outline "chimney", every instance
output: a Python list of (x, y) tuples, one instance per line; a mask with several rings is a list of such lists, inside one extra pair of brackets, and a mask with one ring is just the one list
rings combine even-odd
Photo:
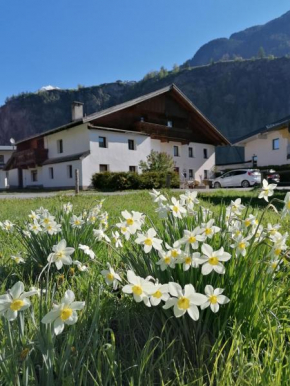
[(83, 117), (83, 106), (84, 104), (80, 102), (74, 101), (72, 104), (72, 121), (76, 121), (82, 119)]

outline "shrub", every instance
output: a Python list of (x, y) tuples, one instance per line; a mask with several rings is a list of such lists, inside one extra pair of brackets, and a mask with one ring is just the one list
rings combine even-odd
[(179, 177), (178, 173), (172, 172), (146, 172), (142, 174), (139, 174), (131, 172), (106, 172), (102, 173), (95, 173), (92, 177), (92, 183), (95, 189), (106, 191), (124, 190), (133, 189), (149, 189), (156, 188), (154, 189), (165, 188), (167, 185), (167, 175), (171, 176), (170, 177), (170, 187), (174, 188), (178, 188), (180, 184)]

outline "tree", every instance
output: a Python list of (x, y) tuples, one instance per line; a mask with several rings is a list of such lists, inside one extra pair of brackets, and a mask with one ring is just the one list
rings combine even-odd
[(168, 71), (163, 65), (160, 69), (159, 74), (158, 74), (160, 79), (161, 79), (168, 75)]
[(261, 46), (259, 49), (258, 54), (258, 58), (261, 59), (265, 58), (266, 55), (265, 52), (264, 48)]
[(147, 156), (147, 160), (145, 161), (140, 161), (139, 166), (142, 172), (154, 171), (163, 172), (169, 172), (174, 170), (174, 161), (172, 157), (166, 153), (164, 152), (159, 152), (152, 150), (151, 149), (151, 153)]
[(173, 67), (172, 72), (174, 73), (178, 73), (180, 69), (178, 65), (176, 64), (174, 64)]

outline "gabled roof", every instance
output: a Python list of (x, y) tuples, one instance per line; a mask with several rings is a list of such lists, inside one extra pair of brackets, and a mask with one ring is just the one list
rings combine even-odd
[(89, 123), (94, 121), (99, 118), (106, 116), (133, 106), (160, 95), (171, 91), (182, 100), (185, 105), (193, 112), (197, 114), (206, 124), (215, 136), (219, 139), (220, 143), (229, 145), (230, 143), (217, 129), (201, 112), (182, 92), (174, 83), (172, 85), (162, 88), (156, 91), (150, 93), (128, 101), (111, 107), (97, 112), (89, 115), (78, 120), (48, 131), (30, 137), (19, 141), (18, 140), (17, 144), (21, 143), (30, 139), (44, 136), (48, 135), (76, 126), (80, 125), (84, 123)]
[(255, 137), (260, 134), (264, 134), (271, 131), (283, 129), (290, 127), (290, 115), (287, 116), (282, 118), (274, 122), (267, 125), (239, 138), (235, 141), (235, 144), (237, 144), (244, 141), (245, 140), (252, 139), (250, 138)]

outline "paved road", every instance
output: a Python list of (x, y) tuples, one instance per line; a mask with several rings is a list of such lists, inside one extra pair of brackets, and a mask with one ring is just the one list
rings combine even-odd
[[(4, 193), (0, 193), (0, 199), (23, 199), (44, 198), (58, 196), (73, 196), (76, 194), (71, 191), (58, 191), (56, 192), (24, 192), (10, 193), (8, 194)], [(83, 196), (88, 195), (108, 195), (108, 196), (133, 194), (141, 191), (136, 190), (136, 191), (109, 192), (105, 193), (101, 192), (96, 192), (90, 191), (82, 192), (79, 194)], [(249, 191), (253, 188), (229, 188), (227, 189), (220, 189), (222, 190)], [(197, 189), (195, 190), (201, 193), (212, 193), (215, 191), (212, 189)], [(280, 187), (276, 190), (290, 190), (290, 186), (285, 187)], [(184, 191), (184, 189), (172, 189), (178, 192)]]

